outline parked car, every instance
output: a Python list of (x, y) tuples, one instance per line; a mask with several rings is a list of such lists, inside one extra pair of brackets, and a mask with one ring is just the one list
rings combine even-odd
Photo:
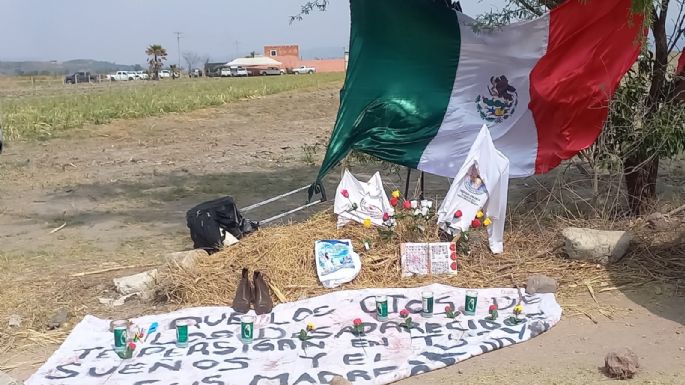
[(202, 70), (196, 68), (191, 71), (190, 70), (189, 76), (192, 77), (203, 77)]
[(295, 74), (312, 74), (316, 72), (316, 69), (312, 67), (302, 66), (295, 68), (292, 69), (292, 73)]
[(227, 67), (225, 67), (220, 69), (220, 76), (223, 77), (230, 77), (231, 75), (231, 69)]
[(269, 67), (265, 69), (260, 69), (259, 74), (263, 76), (270, 75), (281, 75), (285, 73), (285, 71), (284, 70), (277, 67)]
[(159, 73), (159, 78), (170, 78), (171, 76), (171, 71), (169, 70), (161, 70)]
[(146, 72), (142, 71), (138, 71), (136, 72), (135, 72), (137, 79), (144, 80), (148, 80), (149, 78), (149, 76)]
[(112, 74), (108, 75), (108, 78), (112, 81), (122, 81), (135, 80), (135, 76), (134, 73), (130, 73), (127, 71), (118, 71), (114, 74)]
[(243, 67), (239, 66), (233, 66), (231, 67), (230, 68), (231, 76), (234, 77), (245, 77), (249, 76), (248, 70)]
[(97, 80), (96, 76), (91, 74), (90, 72), (77, 72), (70, 75), (65, 76), (64, 83), (69, 84), (84, 83), (93, 82)]

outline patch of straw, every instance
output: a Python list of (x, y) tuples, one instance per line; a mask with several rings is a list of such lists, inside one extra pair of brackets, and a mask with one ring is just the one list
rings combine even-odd
[[(379, 287), (414, 287), (436, 282), (462, 287), (477, 288), (523, 286), (528, 275), (538, 273), (555, 278), (559, 284), (558, 295), (562, 301), (570, 296), (588, 292), (588, 287), (594, 286), (599, 291), (605, 288), (619, 288), (656, 281), (661, 282), (672, 281), (685, 273), (684, 252), (674, 253), (677, 245), (656, 249), (647, 245), (655, 234), (640, 236), (629, 254), (619, 263), (606, 267), (587, 262), (573, 261), (562, 256), (560, 226), (528, 226), (524, 223), (511, 225), (506, 232), (505, 253), (493, 256), (487, 249), (487, 236), (484, 229), (472, 234), (470, 255), (458, 257), (459, 272), (455, 277), (429, 276), (406, 278), (401, 277), (399, 243), (407, 241), (438, 241), (437, 225), (430, 225), (419, 239), (407, 227), (398, 226), (395, 239), (383, 241), (375, 229), (366, 229), (356, 223), (337, 229), (335, 215), (328, 211), (313, 216), (304, 222), (263, 229), (245, 238), (230, 248), (201, 260), (196, 268), (191, 270), (172, 270), (161, 276), (162, 293), (169, 301), (186, 306), (213, 305), (231, 305), (242, 267), (264, 272), (275, 293), (275, 302), (292, 301), (329, 292), (318, 280), (314, 258), (314, 244), (316, 240), (331, 239), (351, 239), (355, 250), (362, 259), (362, 271), (352, 282), (342, 285), (339, 289), (355, 289)], [(362, 245), (368, 239), (373, 247), (367, 252)], [(649, 267), (659, 267), (658, 272)], [(599, 303), (590, 305), (596, 309)]]

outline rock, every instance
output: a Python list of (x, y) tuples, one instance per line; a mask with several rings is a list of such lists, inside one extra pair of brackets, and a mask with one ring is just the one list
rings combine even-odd
[(622, 258), (629, 248), (632, 236), (629, 232), (621, 231), (606, 231), (583, 228), (576, 228), (571, 227), (563, 229), (562, 233), (565, 243), (564, 249), (567, 255), (572, 259), (588, 261), (594, 263), (607, 264), (615, 262)]
[(179, 252), (170, 253), (165, 255), (165, 260), (168, 265), (173, 267), (187, 269), (191, 269), (195, 267), (197, 260), (202, 258), (208, 256), (207, 250), (199, 249), (194, 250)]
[(547, 331), (550, 327), (549, 323), (540, 320), (536, 320), (531, 323), (528, 327), (530, 329), (531, 333), (531, 337), (535, 337)]
[(657, 212), (649, 215), (645, 219), (649, 227), (653, 229), (665, 229), (669, 227), (668, 219), (661, 213)]
[(638, 370), (639, 364), (637, 355), (631, 349), (624, 349), (623, 351), (617, 352), (611, 352), (606, 355), (605, 360), (605, 369), (607, 374), (611, 377), (621, 379), (629, 379), (634, 377)]
[(536, 274), (528, 277), (526, 288), (526, 294), (549, 293), (556, 293), (557, 287), (557, 283), (555, 279), (546, 276), (544, 275)]
[(123, 295), (127, 295), (137, 293), (144, 299), (150, 299), (154, 294), (154, 287), (157, 274), (157, 270), (153, 269), (145, 272), (129, 276), (114, 279), (114, 284), (118, 292)]
[(351, 385), (351, 383), (346, 379), (340, 376), (337, 376), (333, 377), (330, 383), (330, 385)]
[(12, 377), (0, 371), (0, 385), (21, 385), (25, 384), (22, 381), (15, 379)]
[(11, 314), (8, 320), (8, 326), (11, 328), (17, 328), (21, 326), (21, 322), (22, 320), (20, 316), (16, 314)]
[(116, 307), (121, 306), (129, 299), (139, 294), (137, 293), (133, 293), (131, 294), (122, 296), (117, 299), (107, 298), (98, 298), (99, 302), (104, 305), (112, 307)]
[(68, 310), (64, 308), (59, 308), (53, 315), (47, 325), (48, 330), (53, 330), (58, 328), (68, 321), (68, 317), (69, 319), (69, 314)]

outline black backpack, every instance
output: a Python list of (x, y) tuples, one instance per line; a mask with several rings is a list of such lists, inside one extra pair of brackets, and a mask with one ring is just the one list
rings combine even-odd
[(203, 203), (192, 208), (186, 213), (187, 224), (195, 248), (205, 249), (210, 253), (216, 252), (222, 248), (227, 232), (231, 234), (238, 239), (258, 229), (258, 224), (242, 216), (231, 196), (226, 197)]

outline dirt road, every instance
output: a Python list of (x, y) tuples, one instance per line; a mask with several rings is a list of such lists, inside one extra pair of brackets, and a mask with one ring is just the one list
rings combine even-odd
[[(0, 305), (0, 330), (5, 327), (9, 313), (21, 314), (24, 328), (41, 329), (54, 310), (65, 306), (72, 315), (66, 331), (85, 313), (109, 318), (115, 311), (98, 303), (98, 297), (113, 297), (111, 277), (145, 269), (138, 268), (74, 279), (64, 279), (70, 274), (115, 266), (157, 263), (165, 253), (192, 247), (185, 225), (184, 212), (197, 203), (224, 195), (233, 195), (241, 207), (312, 182), (338, 107), (336, 87), (308, 92), (286, 93), (181, 115), (172, 114), (160, 118), (125, 121), (84, 129), (68, 138), (28, 143), (10, 143), (0, 161), (0, 296), (11, 299)], [(585, 317), (567, 317), (547, 334), (529, 342), (472, 359), (453, 367), (402, 381), (406, 384), (435, 383), (587, 384), (607, 381), (598, 370), (608, 349), (631, 346), (643, 360), (643, 373), (633, 383), (685, 383), (675, 375), (685, 375), (685, 299), (674, 290), (647, 288), (637, 292), (599, 296), (601, 303), (614, 305), (619, 312), (610, 319), (605, 317), (592, 322)], [(0, 352), (0, 365), (19, 378), (27, 378), (58, 345), (38, 342), (6, 341), (9, 350)], [(170, 305), (149, 305), (133, 302), (116, 311), (120, 315), (152, 314), (168, 310)], [(264, 218), (303, 203), (304, 195), (249, 213), (252, 218)], [(443, 177), (429, 180), (435, 190), (448, 187)], [(587, 307), (595, 306), (588, 295), (577, 300)], [(523, 189), (526, 181), (515, 181)]]

